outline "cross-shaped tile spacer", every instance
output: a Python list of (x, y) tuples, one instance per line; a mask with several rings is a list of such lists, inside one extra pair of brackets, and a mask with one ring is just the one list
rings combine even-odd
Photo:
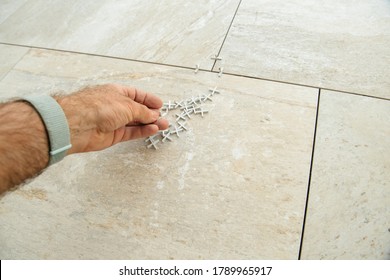
[(220, 57), (216, 55), (215, 54), (212, 58), (211, 56), (211, 59), (216, 61), (221, 60), (222, 60), (222, 57)]
[(164, 107), (168, 109), (168, 110), (173, 109), (175, 108), (175, 104), (171, 103), (170, 99), (168, 102), (163, 104)]
[(221, 77), (223, 73), (223, 67), (219, 67), (219, 70), (218, 77)]
[(186, 120), (185, 116), (182, 115), (184, 114), (176, 114), (177, 118), (176, 117), (176, 121), (179, 121), (181, 119), (185, 121)]
[(213, 96), (215, 94), (220, 94), (220, 91), (215, 90), (217, 89), (217, 85), (216, 87), (213, 88), (215, 89), (209, 89), (210, 93), (211, 91), (211, 96)]
[(159, 134), (155, 134), (155, 135), (150, 136), (145, 139), (145, 142), (153, 142), (158, 135)]
[(157, 147), (157, 143), (161, 140), (156, 139), (158, 140), (152, 141), (151, 140), (151, 144), (148, 145), (147, 148), (151, 148), (152, 147), (157, 150), (158, 148)]
[(179, 132), (183, 131), (183, 129), (179, 127), (174, 126), (174, 130), (170, 132), (172, 133), (170, 134), (175, 134), (179, 137), (180, 137), (179, 134)]
[(204, 113), (208, 113), (208, 111), (203, 109), (204, 108), (199, 107), (195, 112), (195, 114), (201, 114), (202, 118), (204, 115)]
[(202, 101), (205, 102), (208, 100), (212, 101), (211, 96), (213, 95), (211, 94), (207, 95), (203, 95), (202, 97)]
[(191, 109), (185, 109), (182, 114), (183, 117), (187, 117), (186, 116), (189, 118), (191, 118), (190, 114), (195, 110)]
[(167, 140), (171, 141), (173, 140), (169, 137), (171, 133), (169, 130), (165, 130), (167, 131), (162, 131), (162, 135), (163, 137), (162, 142), (165, 142)]
[(196, 74), (199, 70), (200, 65), (198, 64), (196, 64), (196, 67), (194, 71)]
[(179, 126), (179, 130), (180, 129), (188, 130), (187, 129), (185, 126), (186, 122), (182, 123), (179, 121), (177, 122)]
[(180, 102), (175, 101), (174, 108), (178, 108), (178, 107), (182, 108), (186, 105), (184, 103), (183, 105), (184, 101), (178, 101)]

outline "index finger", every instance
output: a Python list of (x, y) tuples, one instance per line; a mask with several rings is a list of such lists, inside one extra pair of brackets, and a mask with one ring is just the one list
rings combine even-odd
[(163, 101), (158, 96), (151, 93), (148, 93), (142, 90), (137, 89), (135, 88), (122, 86), (122, 92), (128, 97), (132, 99), (138, 103), (142, 104), (152, 109), (160, 109), (163, 105)]

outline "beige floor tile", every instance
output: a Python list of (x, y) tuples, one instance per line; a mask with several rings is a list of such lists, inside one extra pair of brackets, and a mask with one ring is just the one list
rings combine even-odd
[(18, 9), (28, 1), (26, 0), (2, 0), (0, 3), (0, 24), (3, 22), (10, 16)]
[(0, 199), (0, 255), (1, 259), (14, 258), (101, 258), (146, 259), (238, 259), (267, 258), (297, 259), (298, 254), (311, 154), (316, 108), (317, 92), (313, 89), (225, 75), (219, 78), (216, 74), (202, 71), (196, 74), (191, 70), (81, 55), (45, 51), (31, 50), (0, 84), (0, 94), (3, 99), (11, 96), (50, 91), (56, 88), (69, 89), (92, 83), (115, 82), (137, 86), (159, 94), (165, 101), (178, 100), (207, 92), (208, 88), (218, 85), (223, 93), (214, 96), (213, 102), (206, 105), (210, 111), (204, 118), (195, 115), (188, 123), (188, 132), (172, 142), (160, 146), (158, 150), (147, 149), (143, 139), (118, 145), (102, 152), (74, 155), (51, 167), (30, 183)]
[(98, 54), (193, 67), (198, 64), (205, 69), (211, 69), (213, 61), (209, 58), (218, 53), (239, 1), (235, 0), (221, 1), (171, 1), (166, 0), (157, 2), (136, 0), (130, 1), (94, 1), (90, 0), (74, 2), (57, 0), (48, 2), (43, 0), (30, 1), (0, 25), (0, 42), (5, 42)]
[[(253, 76), (274, 80), (291, 82), (336, 90), (340, 90), (381, 97), (390, 98), (390, 84), (389, 80), (390, 72), (390, 2), (386, 0), (355, 0), (341, 1), (335, 0), (319, 2), (315, 0), (272, 1), (268, 0), (244, 0), (241, 4), (221, 53), (224, 70), (228, 72)], [(218, 70), (219, 63), (214, 70)]]
[(390, 156), (390, 128), (389, 124), (390, 114), (390, 102), (371, 98), (324, 91), (321, 95), (317, 135), (309, 203), (303, 246), (302, 258), (307, 259), (390, 259)]
[(13, 46), (3, 45), (0, 44), (0, 81), (15, 65), (27, 52), (29, 50), (28, 48), (20, 47)]

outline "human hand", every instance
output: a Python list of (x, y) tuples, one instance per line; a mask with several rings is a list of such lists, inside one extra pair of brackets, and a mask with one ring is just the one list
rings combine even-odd
[(134, 88), (113, 84), (103, 85), (85, 88), (71, 95), (65, 96), (55, 97), (63, 109), (68, 121), (71, 134), (71, 139), (72, 147), (67, 154), (101, 150), (121, 142), (138, 138), (151, 136), (161, 130), (167, 129), (169, 124), (167, 120), (163, 119), (159, 119), (159, 110), (163, 104), (160, 98), (152, 94)]

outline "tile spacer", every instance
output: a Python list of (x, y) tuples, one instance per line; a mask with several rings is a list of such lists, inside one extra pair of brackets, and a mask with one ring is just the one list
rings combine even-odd
[(222, 57), (215, 55), (214, 56), (210, 58), (213, 60), (218, 61), (218, 60), (222, 60)]
[(223, 73), (223, 67), (219, 67), (219, 70), (218, 77), (221, 77)]
[(163, 117), (167, 115), (169, 111), (170, 110), (166, 107), (163, 107), (160, 111), (160, 117)]
[(168, 109), (168, 110), (173, 109), (175, 108), (175, 104), (171, 103), (170, 99), (168, 102), (163, 104), (164, 107)]
[(194, 112), (197, 114), (201, 114), (202, 118), (204, 115), (204, 113), (208, 113), (208, 111), (203, 109), (204, 108), (199, 107), (201, 108), (198, 108), (198, 110)]
[(151, 144), (148, 145), (147, 148), (151, 148), (152, 146), (156, 151), (158, 149), (156, 144), (161, 140), (156, 139), (158, 140), (154, 141), (151, 141)]
[(162, 142), (165, 142), (167, 140), (171, 141), (173, 140), (169, 137), (171, 133), (169, 130), (165, 130), (167, 131), (162, 131), (162, 135), (163, 137)]
[(174, 108), (178, 108), (178, 107), (182, 108), (186, 105), (182, 103), (184, 102), (182, 101), (178, 101), (180, 102), (175, 101)]
[(210, 94), (208, 95), (203, 95), (202, 100), (204, 102), (206, 102), (208, 100), (212, 101), (211, 96), (213, 95)]
[(185, 121), (187, 119), (181, 114), (174, 114), (177, 116), (176, 121), (179, 121), (181, 119)]
[(147, 141), (152, 142), (153, 142), (158, 135), (156, 134), (151, 136), (150, 136), (145, 139), (145, 142), (149, 142)]
[(194, 71), (195, 73), (196, 74), (199, 70), (200, 65), (198, 64), (196, 64), (196, 67)]
[(182, 129), (179, 127), (179, 128), (175, 126), (174, 125), (174, 130), (170, 132), (172, 133), (170, 134), (176, 134), (178, 138), (179, 136), (180, 138), (179, 133), (180, 132), (184, 130)]
[(191, 109), (185, 109), (182, 114), (183, 117), (187, 117), (186, 116), (189, 118), (191, 118), (190, 114), (195, 110)]
[(215, 90), (217, 89), (217, 85), (216, 87), (213, 88), (215, 89), (209, 89), (210, 93), (211, 91), (211, 96), (213, 96), (215, 94), (220, 94), (220, 91)]
[(178, 123), (179, 127), (180, 130), (181, 128), (187, 131), (187, 128), (185, 126), (186, 122), (182, 123), (180, 121), (176, 122)]

